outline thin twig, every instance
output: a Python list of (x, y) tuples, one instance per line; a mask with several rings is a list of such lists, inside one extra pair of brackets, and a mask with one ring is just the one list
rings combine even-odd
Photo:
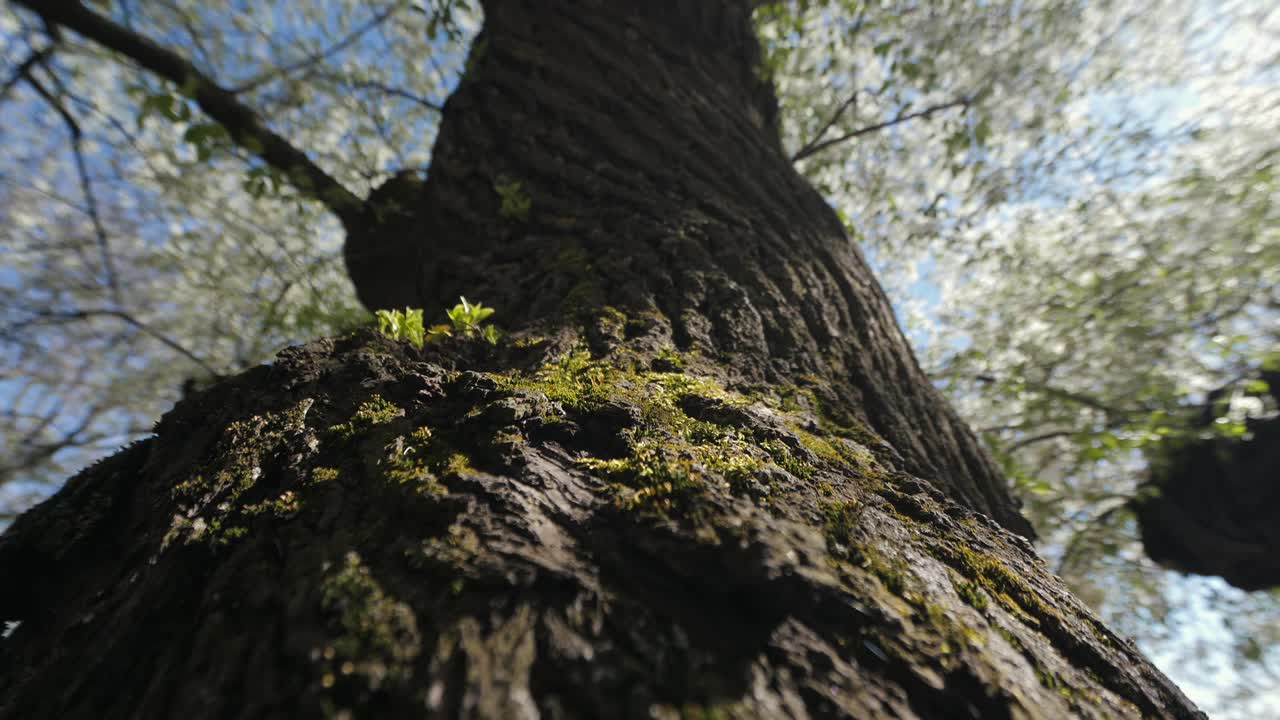
[(240, 94), (251, 91), (281, 76), (285, 76), (301, 68), (320, 63), (337, 53), (343, 51), (366, 33), (382, 24), (401, 8), (403, 4), (393, 4), (375, 15), (371, 20), (353, 31), (329, 48), (321, 52), (311, 54), (300, 60), (290, 64), (273, 68), (246, 82), (228, 89), (232, 94)]
[(15, 70), (13, 74), (0, 90), (0, 101), (4, 100), (12, 89), (28, 75), (32, 68), (39, 65), (44, 65), (46, 61), (52, 54), (56, 45), (52, 43), (39, 51), (33, 51)]
[(443, 104), (416, 95), (407, 91), (372, 80), (348, 81), (347, 85), (353, 89), (371, 89), (408, 100), (428, 109), (438, 112), (443, 112)]
[(107, 231), (102, 221), (96, 195), (93, 189), (83, 150), (83, 133), (76, 119), (58, 98), (51, 92), (28, 70), (25, 77), (28, 83), (61, 117), (69, 132), (79, 181), (86, 204), (86, 210), (93, 226), (101, 257), (108, 286), (111, 290), (113, 301), (118, 305), (123, 305), (123, 296), (111, 252)]
[(791, 158), (792, 162), (797, 162), (834, 146), (855, 138), (876, 132), (906, 122), (916, 119), (927, 118), (941, 111), (956, 107), (967, 107), (971, 101), (968, 97), (957, 99), (936, 105), (914, 112), (906, 114), (900, 113), (892, 119), (854, 130), (832, 139), (815, 143), (811, 146), (796, 152)]
[(793, 161), (808, 156), (827, 133), (851, 106), (855, 106), (860, 91), (855, 90), (835, 111), (812, 138), (804, 144), (793, 156)]
[(157, 340), (167, 347), (188, 359), (212, 376), (219, 377), (220, 373), (212, 366), (184, 346), (125, 310), (101, 308), (97, 309), (38, 313), (32, 321), (13, 324), (10, 330), (38, 323), (38, 321), (67, 321), (87, 320), (97, 317), (110, 317), (120, 320)]

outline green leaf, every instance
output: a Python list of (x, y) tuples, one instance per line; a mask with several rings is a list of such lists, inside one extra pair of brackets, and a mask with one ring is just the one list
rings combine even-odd
[(1254, 379), (1246, 382), (1243, 389), (1247, 393), (1257, 395), (1264, 395), (1270, 392), (1270, 387), (1267, 381), (1262, 379)]
[(376, 311), (375, 316), (379, 332), (388, 337), (395, 340), (408, 342), (416, 348), (421, 348), (424, 341), (423, 310), (406, 307), (403, 311), (394, 309), (390, 310), (384, 309)]

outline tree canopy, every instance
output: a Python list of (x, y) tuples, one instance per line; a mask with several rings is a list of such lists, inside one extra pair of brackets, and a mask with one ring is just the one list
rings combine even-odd
[[(1276, 198), (1280, 13), (1261, 3), (1036, 0), (865, 3), (847, 0), (761, 4), (755, 19), (767, 54), (757, 72), (777, 87), (785, 148), (871, 254), (933, 376), (984, 437), (1024, 496), (1048, 557), (1081, 596), (1170, 662), (1201, 656), (1195, 641), (1235, 649), (1212, 657), (1239, 664), (1231, 685), (1242, 718), (1277, 695), (1277, 597), (1181, 579), (1145, 559), (1131, 509), (1152, 454), (1170, 437), (1247, 435), (1248, 421), (1276, 411), (1255, 393), (1233, 391), (1207, 430), (1188, 427), (1213, 390), (1246, 386), (1279, 360), (1280, 258)], [(280, 169), (229, 120), (202, 109), (194, 75), (178, 81), (16, 6), (0, 9), (3, 72), (0, 177), (0, 325), (4, 340), (1, 491), (6, 512), (20, 510), (86, 461), (142, 434), (182, 390), (263, 362), (279, 347), (369, 321), (343, 271), (341, 218), (321, 176), (360, 199), (395, 175), (427, 173), (440, 109), (457, 82), (480, 17), (472, 3), (456, 2), (143, 3), (119, 0), (85, 6), (183, 58), (316, 169), (310, 180)], [(1177, 630), (1209, 618), (1226, 618), (1227, 628), (1189, 642)]]

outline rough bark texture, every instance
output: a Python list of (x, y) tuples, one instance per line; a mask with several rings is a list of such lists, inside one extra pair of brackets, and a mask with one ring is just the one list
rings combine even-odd
[[(817, 386), (829, 414), (869, 425), (893, 445), (907, 470), (929, 479), (957, 499), (1025, 535), (1031, 532), (1011, 500), (998, 469), (919, 369), (882, 292), (833, 211), (796, 172), (779, 144), (772, 89), (757, 76), (759, 53), (743, 2), (519, 2), (500, 0), (485, 5), (488, 20), (475, 45), (466, 77), (448, 103), (426, 185), (393, 180), (394, 191), (379, 192), (391, 227), (375, 224), (348, 245), (349, 265), (362, 298), (371, 307), (450, 307), (462, 294), (500, 309), (509, 327), (611, 305), (627, 312), (657, 312), (669, 319), (674, 346), (719, 358), (735, 383), (806, 383)], [(504, 206), (498, 187), (529, 200), (527, 217)]]
[(22, 623), (0, 646), (0, 718), (265, 717), (749, 717), (1190, 718), (1203, 716), (1128, 643), (1109, 632), (1049, 574), (1022, 535), (1030, 532), (986, 453), (919, 371), (877, 285), (828, 206), (790, 169), (773, 128), (773, 97), (754, 72), (757, 52), (743, 1), (492, 1), (465, 80), (448, 104), (429, 181), (400, 177), (372, 197), (366, 229), (349, 237), (348, 265), (366, 304), (441, 307), (462, 293), (497, 307), (511, 333), (498, 347), (460, 341), (414, 349), (367, 332), (287, 350), (275, 361), (185, 400), (158, 423), (155, 436), (84, 472), (0, 537), (0, 617)]

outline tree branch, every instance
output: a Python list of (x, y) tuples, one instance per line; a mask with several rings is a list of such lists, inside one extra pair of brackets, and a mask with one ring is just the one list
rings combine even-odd
[(443, 104), (419, 96), (404, 90), (374, 80), (355, 80), (344, 82), (353, 89), (371, 89), (386, 94), (404, 99), (436, 112), (443, 112)]
[(108, 317), (117, 319), (152, 337), (175, 352), (183, 356), (214, 377), (221, 377), (221, 373), (203, 359), (177, 341), (126, 311), (114, 309), (88, 309), (90, 310), (57, 311), (41, 312), (29, 321), (15, 323), (7, 329), (10, 333), (16, 329), (46, 321), (55, 322), (72, 322), (100, 317)]
[(111, 252), (107, 233), (103, 223), (83, 152), (83, 133), (76, 119), (60, 100), (41, 83), (31, 72), (31, 68), (27, 68), (23, 77), (28, 83), (61, 117), (69, 132), (79, 181), (86, 204), (86, 211), (93, 226), (103, 264), (103, 270), (114, 301), (118, 305), (123, 304), (123, 295)]
[(916, 119), (925, 118), (944, 110), (956, 107), (967, 107), (971, 102), (969, 98), (965, 97), (939, 104), (914, 112), (905, 114), (901, 112), (892, 119), (854, 130), (837, 137), (822, 142), (811, 142), (808, 146), (797, 151), (791, 158), (792, 162), (797, 162), (837, 145), (858, 137), (876, 132), (906, 122)]
[(37, 51), (33, 51), (15, 70), (13, 74), (0, 90), (0, 101), (2, 101), (15, 86), (29, 75), (31, 69), (39, 65), (43, 65), (52, 54), (57, 44), (52, 41), (49, 45)]
[[(1025, 389), (1094, 409), (1102, 412), (1110, 418), (1120, 421), (1133, 415), (1151, 412), (1154, 408), (1142, 406), (1127, 408), (1110, 404), (1092, 396), (1050, 385), (1046, 383), (1020, 379), (1015, 382)], [(977, 374), (973, 379), (980, 383), (989, 384), (1000, 382), (998, 378), (985, 374)]]
[(1006, 453), (1012, 453), (1025, 447), (1041, 442), (1053, 439), (1070, 436), (1075, 434), (1079, 431), (1069, 430), (1054, 430), (1023, 438), (1013, 442), (1003, 449)]
[(827, 119), (819, 130), (814, 134), (813, 138), (806, 142), (792, 157), (793, 161), (806, 157), (814, 152), (813, 148), (818, 145), (826, 134), (851, 106), (855, 106), (860, 91), (855, 90), (845, 101), (840, 104), (832, 115)]
[(303, 152), (264, 125), (254, 111), (239, 101), (235, 95), (198, 70), (189, 60), (126, 27), (92, 11), (76, 0), (14, 0), (17, 4), (37, 13), (49, 23), (65, 27), (131, 59), (143, 68), (167, 80), (191, 90), (193, 98), (202, 111), (225, 128), (234, 142), (284, 174), (298, 192), (319, 201), (332, 211), (348, 226), (357, 221), (362, 201), (317, 165)]

